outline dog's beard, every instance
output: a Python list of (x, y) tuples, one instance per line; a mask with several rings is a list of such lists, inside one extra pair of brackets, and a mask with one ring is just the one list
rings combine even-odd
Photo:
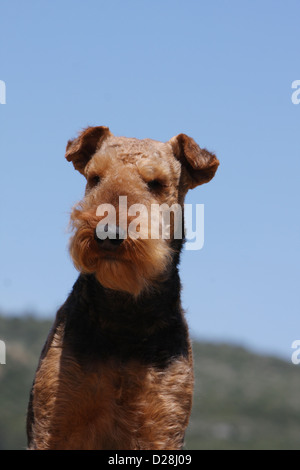
[(166, 240), (158, 239), (126, 239), (116, 251), (110, 252), (106, 252), (100, 248), (94, 238), (94, 229), (82, 223), (77, 229), (70, 243), (70, 253), (76, 268), (83, 273), (94, 273), (97, 279), (103, 287), (127, 292), (135, 296), (154, 285), (157, 281), (161, 281), (165, 276), (172, 258), (172, 250)]

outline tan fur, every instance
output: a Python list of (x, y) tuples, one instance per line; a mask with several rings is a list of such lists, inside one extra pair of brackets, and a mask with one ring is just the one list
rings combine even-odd
[(154, 368), (141, 365), (138, 360), (121, 365), (113, 361), (91, 364), (88, 370), (83, 370), (66, 349), (62, 349), (63, 330), (59, 330), (54, 336), (46, 355), (42, 360), (35, 379), (33, 404), (36, 424), (34, 431), (35, 448), (40, 450), (73, 449), (83, 450), (96, 449), (140, 450), (145, 449), (181, 449), (184, 431), (187, 425), (192, 403), (193, 375), (191, 354), (189, 360), (182, 358), (175, 361), (166, 369), (161, 371)]
[[(186, 192), (197, 185), (208, 182), (213, 176), (219, 163), (214, 154), (202, 149), (188, 136), (181, 134), (164, 143), (148, 139), (141, 140), (114, 136), (106, 126), (88, 127), (67, 144), (66, 157), (87, 180), (85, 196), (73, 209), (71, 215), (72, 237), (70, 243), (70, 253), (75, 266), (81, 273), (68, 298), (57, 314), (57, 318), (41, 356), (32, 391), (28, 412), (27, 428), (29, 449), (46, 450), (50, 449), (181, 450), (191, 410), (193, 389), (193, 362), (189, 337), (180, 302), (180, 284), (177, 266), (183, 241), (173, 240), (174, 230), (171, 219), (170, 240), (151, 238), (151, 220), (149, 216), (152, 204), (183, 205)], [(142, 203), (147, 209), (147, 214), (139, 215), (140, 238), (126, 238), (115, 250), (103, 249), (95, 238), (95, 230), (99, 222), (105, 220), (105, 215), (98, 215), (97, 209), (102, 203), (114, 206), (120, 228), (129, 229), (137, 220), (130, 214), (125, 227), (121, 227), (119, 201), (120, 196), (127, 196), (127, 207)], [(158, 187), (150, 188), (153, 182), (159, 182)]]
[[(166, 204), (170, 207), (177, 203), (183, 205), (185, 195), (188, 189), (195, 186), (194, 180), (191, 184), (191, 174), (200, 174), (208, 168), (217, 168), (218, 161), (213, 154), (199, 148), (196, 143), (186, 136), (179, 135), (179, 144), (176, 137), (165, 143), (159, 142), (149, 139), (142, 140), (113, 136), (106, 128), (99, 144), (93, 144), (98, 149), (91, 159), (87, 161), (84, 147), (83, 159), (86, 166), (82, 168), (80, 157), (80, 137), (74, 141), (74, 166), (82, 172), (87, 179), (86, 196), (72, 211), (71, 218), (74, 234), (70, 243), (70, 251), (74, 264), (80, 272), (95, 273), (98, 280), (105, 287), (128, 292), (136, 296), (142, 291), (163, 278), (172, 254), (169, 241), (162, 239), (137, 239), (127, 238), (120, 248), (117, 259), (106, 253), (101, 254), (93, 237), (94, 230), (102, 218), (96, 216), (97, 207), (101, 204), (111, 204), (116, 207), (118, 216), (119, 196), (127, 196), (129, 206), (136, 203), (144, 204), (150, 213), (151, 204)], [(163, 184), (163, 189), (154, 194), (148, 191), (147, 183), (155, 178)], [(184, 146), (188, 143), (189, 161), (182, 165), (184, 158)], [(72, 161), (72, 143), (69, 142), (67, 149), (67, 159)], [(94, 176), (101, 178), (101, 185), (93, 186)], [(88, 129), (81, 134), (85, 147)], [(193, 162), (191, 147), (196, 151)], [(149, 222), (149, 234), (151, 229)]]

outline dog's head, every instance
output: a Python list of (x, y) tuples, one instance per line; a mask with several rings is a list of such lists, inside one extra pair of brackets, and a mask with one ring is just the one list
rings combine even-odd
[(98, 280), (104, 287), (128, 292), (136, 296), (143, 290), (164, 278), (172, 261), (174, 253), (180, 251), (184, 237), (183, 228), (183, 204), (187, 191), (212, 179), (219, 164), (215, 155), (199, 147), (191, 137), (181, 134), (164, 143), (148, 139), (141, 140), (133, 138), (115, 137), (105, 126), (89, 127), (81, 132), (77, 138), (68, 142), (66, 150), (66, 157), (87, 180), (85, 195), (82, 201), (74, 207), (71, 216), (74, 232), (70, 245), (70, 252), (76, 267), (82, 272), (95, 274)]

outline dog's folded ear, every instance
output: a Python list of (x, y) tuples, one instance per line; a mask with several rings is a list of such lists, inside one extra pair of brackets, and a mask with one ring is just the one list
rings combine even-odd
[(110, 135), (112, 135), (110, 132), (108, 127), (102, 126), (98, 126), (96, 127), (88, 127), (81, 132), (78, 137), (73, 140), (69, 140), (67, 144), (65, 158), (70, 162), (72, 161), (74, 168), (83, 174), (86, 165), (93, 155), (100, 147), (104, 139)]
[(205, 149), (201, 149), (195, 141), (190, 137), (184, 134), (179, 134), (168, 141), (171, 145), (175, 156), (181, 163), (186, 172), (189, 189), (192, 189), (197, 186), (208, 182), (213, 178), (219, 165), (219, 161), (215, 155)]

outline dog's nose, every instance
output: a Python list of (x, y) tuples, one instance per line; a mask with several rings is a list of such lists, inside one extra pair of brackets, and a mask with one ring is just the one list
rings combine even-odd
[(105, 224), (98, 224), (95, 230), (94, 235), (95, 239), (103, 249), (111, 251), (117, 248), (121, 245), (124, 240), (126, 235), (125, 231), (121, 228), (117, 226), (109, 224), (103, 225)]

